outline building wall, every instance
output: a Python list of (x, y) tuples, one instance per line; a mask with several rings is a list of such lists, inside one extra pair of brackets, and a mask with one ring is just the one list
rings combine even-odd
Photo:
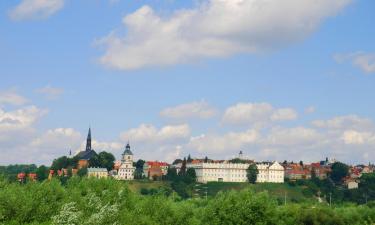
[(131, 155), (124, 155), (122, 161), (121, 165), (118, 172), (117, 178), (120, 180), (133, 180), (134, 178), (135, 167), (133, 167), (133, 156)]
[(257, 167), (259, 172), (257, 178), (257, 183), (262, 183), (266, 182), (273, 183), (283, 183), (284, 181), (284, 168), (278, 163), (276, 162), (271, 165), (272, 164), (257, 164)]
[(88, 177), (104, 178), (107, 178), (108, 176), (108, 172), (102, 171), (104, 172), (88, 172)]

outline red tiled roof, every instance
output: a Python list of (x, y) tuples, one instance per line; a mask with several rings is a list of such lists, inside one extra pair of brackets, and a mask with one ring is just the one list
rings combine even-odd
[(148, 166), (153, 167), (169, 166), (168, 165), (168, 163), (164, 162), (153, 161), (149, 161), (147, 162)]

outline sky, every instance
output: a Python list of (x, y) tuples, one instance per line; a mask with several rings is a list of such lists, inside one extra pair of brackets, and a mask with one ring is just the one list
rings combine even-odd
[(373, 27), (375, 2), (371, 0), (286, 0), (282, 1), (260, 0), (58, 0), (9, 0), (0, 2), (0, 165), (30, 163), (50, 165), (54, 158), (83, 150), (88, 128), (92, 129), (93, 147), (97, 152), (109, 151), (119, 159), (128, 140), (136, 159), (171, 161), (188, 155), (218, 159), (229, 159), (237, 156), (241, 150), (247, 158), (259, 161), (268, 160), (313, 162), (330, 157), (349, 164), (375, 162), (375, 31)]

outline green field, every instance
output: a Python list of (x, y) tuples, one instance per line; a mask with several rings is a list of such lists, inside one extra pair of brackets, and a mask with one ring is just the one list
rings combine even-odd
[(141, 180), (135, 180), (131, 181), (127, 181), (126, 183), (127, 183), (130, 190), (140, 193), (140, 190), (143, 189), (158, 189), (162, 187), (170, 187), (170, 186), (169, 182), (163, 181), (159, 181)]
[(204, 197), (207, 190), (207, 196), (211, 197), (216, 195), (219, 191), (241, 190), (247, 188), (253, 189), (256, 192), (261, 192), (266, 191), (272, 196), (276, 197), (280, 201), (284, 201), (286, 197), (287, 202), (317, 201), (315, 197), (311, 194), (304, 192), (304, 187), (298, 186), (291, 186), (286, 183), (281, 184), (265, 183), (254, 184), (246, 183), (210, 182), (206, 184), (200, 184), (196, 185), (196, 192), (199, 196)]
[[(216, 195), (219, 191), (242, 190), (248, 188), (255, 190), (255, 192), (261, 192), (266, 191), (272, 196), (283, 202), (286, 198), (287, 202), (317, 201), (317, 199), (311, 194), (304, 192), (304, 186), (291, 186), (286, 183), (281, 184), (263, 183), (256, 184), (244, 183), (220, 182), (210, 182), (206, 184), (196, 184), (194, 190), (194, 197), (205, 197), (207, 189), (207, 196), (212, 197)], [(127, 182), (129, 187), (132, 191), (140, 193), (140, 189), (158, 189), (163, 187), (166, 188), (170, 188), (170, 183), (166, 181), (159, 181), (137, 180)]]

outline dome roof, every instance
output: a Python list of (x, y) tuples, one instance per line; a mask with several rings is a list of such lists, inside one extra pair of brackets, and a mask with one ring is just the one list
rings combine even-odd
[(131, 152), (129, 143), (128, 143), (125, 148), (125, 150), (123, 154), (124, 155), (133, 155), (133, 153)]

